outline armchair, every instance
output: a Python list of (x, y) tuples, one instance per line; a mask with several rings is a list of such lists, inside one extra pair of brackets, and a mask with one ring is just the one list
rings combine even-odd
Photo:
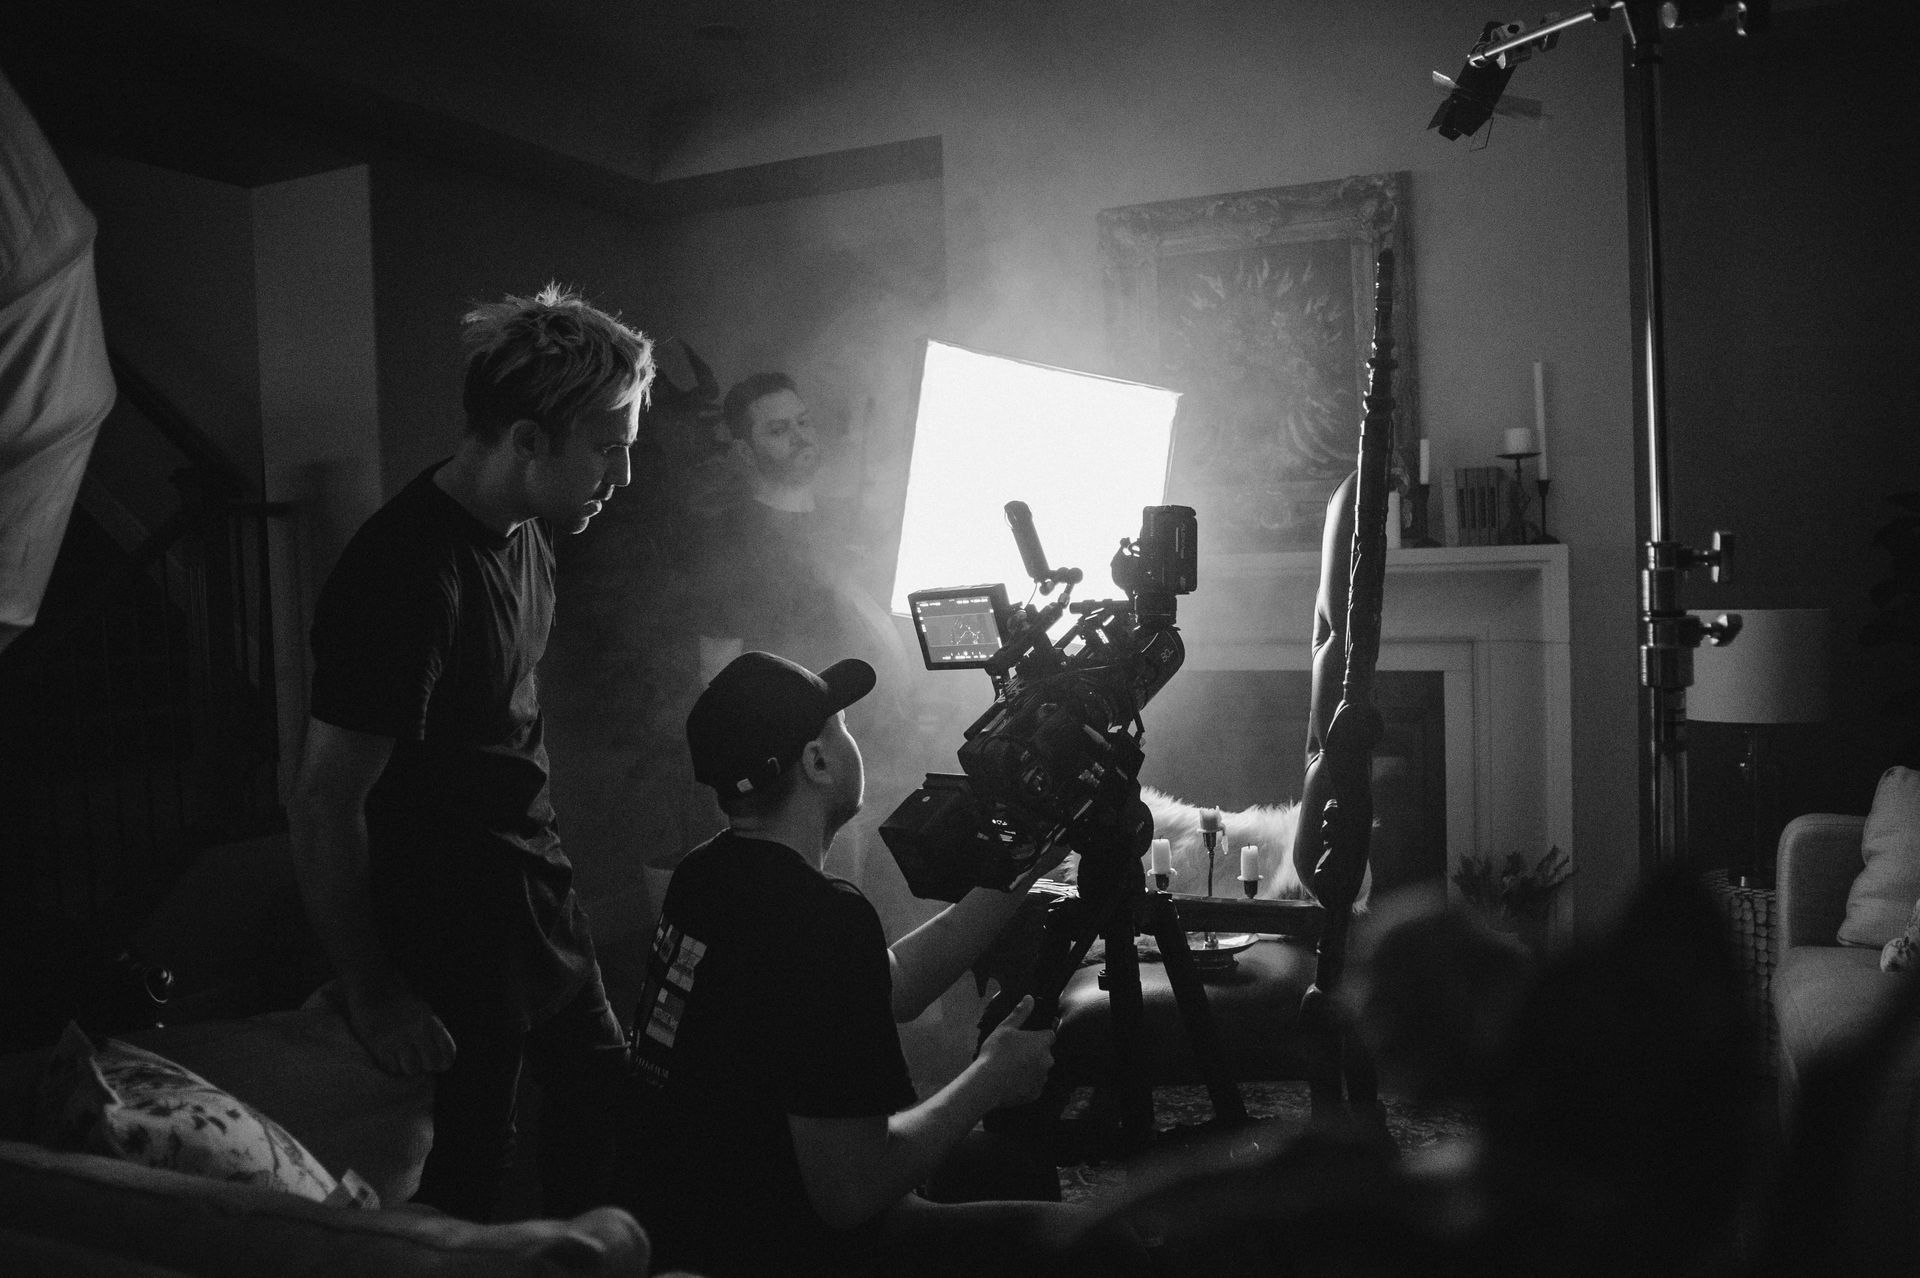
[(1783, 1254), (1816, 1258), (1826, 1272), (1893, 1273), (1910, 1270), (1916, 1238), (1913, 1205), (1920, 1194), (1920, 973), (1880, 971), (1878, 948), (1838, 943), (1851, 888), (1863, 867), (1862, 843), (1869, 821), (1858, 815), (1819, 813), (1795, 817), (1781, 834), (1777, 862), (1778, 917), (1771, 994), (1779, 1030), (1779, 1105), (1790, 1139), (1780, 1198)]

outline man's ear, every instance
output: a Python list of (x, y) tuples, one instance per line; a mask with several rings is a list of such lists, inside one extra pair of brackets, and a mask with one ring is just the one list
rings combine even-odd
[(533, 419), (521, 418), (510, 424), (507, 437), (517, 457), (526, 461), (550, 452), (550, 439)]
[(803, 770), (803, 774), (808, 780), (825, 781), (831, 770), (831, 762), (821, 740), (815, 739), (804, 746), (799, 762)]

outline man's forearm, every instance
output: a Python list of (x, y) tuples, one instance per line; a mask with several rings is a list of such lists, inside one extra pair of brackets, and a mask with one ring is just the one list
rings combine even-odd
[(918, 1016), (961, 976), (987, 948), (1019, 910), (1026, 894), (978, 888), (891, 945), (893, 979), (892, 1008), (896, 1021), (909, 1021)]
[[(850, 1229), (878, 1215), (928, 1179), (980, 1118), (998, 1103), (996, 1088), (978, 1059), (932, 1097), (859, 1134), (843, 1121), (794, 1119), (797, 1151), (811, 1202), (824, 1221), (836, 1229)], [(824, 1124), (819, 1144), (807, 1138), (815, 1121)]]
[(357, 804), (350, 808), (311, 799), (294, 803), (289, 815), (294, 865), (308, 919), (350, 998), (376, 1000), (393, 990), (399, 981), (374, 931), (367, 875), (368, 843), (364, 817)]

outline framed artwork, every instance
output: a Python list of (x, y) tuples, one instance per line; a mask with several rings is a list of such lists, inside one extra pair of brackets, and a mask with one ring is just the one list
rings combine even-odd
[(1392, 313), (1395, 471), (1404, 472), (1418, 451), (1410, 260), (1406, 226), (1406, 173), (1385, 173), (1308, 184), (1107, 209), (1098, 214), (1110, 348), (1117, 374), (1183, 392), (1175, 427), (1168, 500), (1196, 508), (1207, 552), (1250, 552), (1318, 548), (1328, 495), (1356, 464), (1372, 337), (1374, 263), (1379, 250), (1392, 247), (1396, 255)]

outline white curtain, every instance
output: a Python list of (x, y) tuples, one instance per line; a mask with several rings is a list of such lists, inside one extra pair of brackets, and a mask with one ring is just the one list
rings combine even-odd
[(0, 76), (0, 650), (33, 624), (99, 427), (114, 401), (114, 385), (107, 359), (93, 270), (94, 219), (77, 197), (45, 139), (12, 87)]

